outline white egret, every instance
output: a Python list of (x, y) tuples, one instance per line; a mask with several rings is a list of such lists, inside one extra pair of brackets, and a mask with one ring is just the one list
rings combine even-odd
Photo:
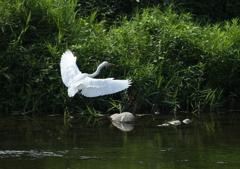
[(111, 94), (122, 91), (123, 90), (129, 87), (131, 83), (131, 80), (114, 80), (114, 78), (98, 79), (92, 78), (98, 75), (100, 71), (104, 66), (113, 65), (115, 65), (105, 61), (98, 66), (96, 71), (92, 74), (82, 73), (78, 68), (76, 64), (76, 59), (77, 59), (70, 50), (67, 50), (62, 56), (60, 63), (62, 80), (64, 84), (68, 87), (68, 97), (72, 97), (77, 93), (81, 91), (81, 94), (87, 97), (94, 97)]

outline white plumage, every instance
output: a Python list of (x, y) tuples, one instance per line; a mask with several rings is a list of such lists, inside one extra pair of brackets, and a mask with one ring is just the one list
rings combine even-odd
[(81, 91), (81, 94), (87, 97), (94, 97), (111, 94), (122, 91), (130, 86), (131, 86), (131, 80), (114, 80), (114, 78), (98, 79), (92, 78), (98, 75), (101, 69), (105, 66), (110, 65), (115, 65), (105, 61), (97, 67), (97, 70), (92, 74), (82, 73), (78, 68), (76, 64), (76, 59), (77, 59), (72, 53), (70, 50), (67, 50), (62, 56), (60, 64), (61, 70), (61, 74), (63, 83), (68, 87), (68, 93), (69, 97), (73, 97), (77, 92)]

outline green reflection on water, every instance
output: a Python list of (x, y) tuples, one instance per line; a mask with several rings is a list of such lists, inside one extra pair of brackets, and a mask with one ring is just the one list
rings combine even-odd
[(240, 143), (239, 127), (240, 117), (236, 114), (218, 116), (212, 115), (208, 117), (194, 118), (193, 122), (188, 125), (184, 124), (179, 126), (157, 127), (157, 125), (166, 122), (170, 117), (152, 116), (137, 117), (136, 123), (131, 131), (125, 132), (116, 127), (109, 121), (97, 122), (96, 118), (87, 116), (76, 116), (67, 123), (64, 123), (64, 118), (61, 116), (49, 117), (40, 117), (32, 119), (20, 117), (8, 118), (0, 118), (0, 169), (16, 168), (23, 169), (31, 168), (38, 169), (45, 168), (43, 169), (82, 168), (89, 169), (96, 168), (101, 169), (116, 168), (181, 168), (238, 168), (240, 164)]

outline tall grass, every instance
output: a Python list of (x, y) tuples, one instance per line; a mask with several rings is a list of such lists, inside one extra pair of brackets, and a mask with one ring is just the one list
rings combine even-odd
[(193, 22), (190, 14), (178, 14), (169, 8), (163, 11), (157, 8), (140, 9), (131, 20), (124, 17), (111, 25), (105, 24), (105, 20), (96, 22), (97, 12), (87, 16), (80, 16), (77, 10), (77, 1), (70, 1), (60, 0), (56, 1), (46, 0), (37, 1), (29, 0), (9, 0), (9, 3), (1, 1), (0, 33), (1, 53), (0, 81), (2, 94), (0, 108), (1, 112), (6, 114), (35, 113), (43, 112), (50, 113), (63, 112), (68, 101), (67, 90), (61, 80), (59, 66), (61, 55), (67, 48), (71, 49), (78, 58), (77, 63), (81, 71), (89, 73), (93, 72), (99, 63), (105, 60), (116, 64), (116, 66), (104, 68), (98, 78), (113, 77), (120, 79), (132, 78), (134, 84), (126, 91), (111, 95), (97, 98), (86, 98), (80, 95), (74, 97), (72, 107), (78, 112), (100, 112), (123, 111), (142, 112), (167, 111), (188, 110), (195, 113), (207, 109), (213, 110), (223, 105), (222, 101), (231, 98), (239, 99), (239, 48), (240, 38), (239, 19), (234, 19), (223, 24), (202, 26)]

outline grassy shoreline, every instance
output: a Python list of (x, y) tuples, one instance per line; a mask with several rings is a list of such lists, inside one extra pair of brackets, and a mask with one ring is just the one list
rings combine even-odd
[(32, 0), (25, 1), (17, 0), (14, 5), (2, 2), (1, 21), (1, 58), (0, 81), (2, 93), (0, 105), (1, 114), (44, 113), (42, 112), (62, 113), (67, 104), (68, 97), (66, 88), (61, 81), (59, 65), (61, 55), (67, 48), (71, 49), (78, 58), (78, 65), (81, 71), (89, 73), (93, 72), (98, 64), (105, 60), (116, 64), (116, 66), (103, 69), (98, 78), (112, 77), (123, 79), (131, 78), (133, 82), (132, 86), (126, 91), (112, 95), (90, 99), (77, 94), (73, 100), (73, 110), (82, 113), (95, 113), (104, 112), (111, 113), (115, 111), (147, 112), (152, 113), (156, 111), (174, 111), (183, 110), (195, 113), (201, 110), (209, 110), (213, 111), (219, 108), (235, 108), (226, 104), (239, 99), (240, 89), (239, 85), (240, 79), (239, 69), (240, 53), (240, 27), (238, 18), (219, 24), (208, 24), (203, 26), (193, 21), (191, 14), (187, 13), (178, 14), (169, 8), (162, 11), (158, 7), (139, 10), (130, 20), (123, 17), (111, 25), (106, 24), (106, 20), (96, 22), (97, 12), (84, 17), (76, 13), (77, 1), (67, 1), (59, 0), (58, 2), (46, 0), (36, 2)]

